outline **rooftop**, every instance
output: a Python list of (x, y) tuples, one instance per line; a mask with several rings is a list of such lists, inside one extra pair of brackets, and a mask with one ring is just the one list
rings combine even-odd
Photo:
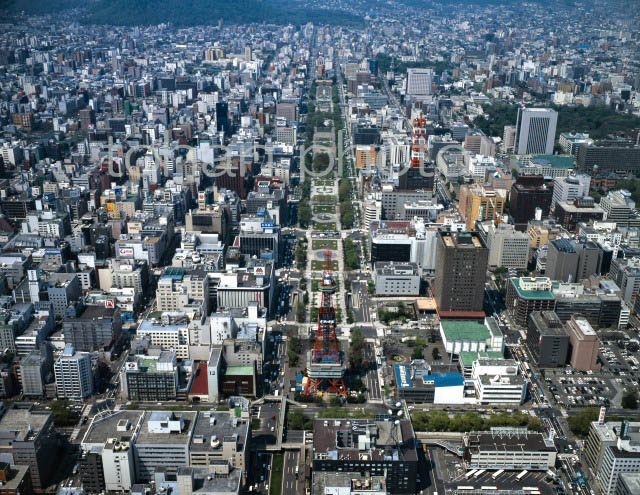
[(8, 408), (0, 419), (0, 437), (10, 438), (16, 441), (26, 441), (33, 438), (34, 433), (38, 432), (44, 428), (51, 415), (50, 413), (42, 411), (32, 411), (30, 407), (21, 406)]
[(239, 376), (254, 375), (254, 366), (229, 366), (226, 371), (224, 375), (231, 376)]
[(483, 324), (473, 321), (450, 320), (446, 321), (441, 321), (442, 328), (448, 341), (468, 340), (475, 341), (487, 341), (490, 337), (490, 333), (488, 328)]
[(520, 430), (501, 429), (500, 431), (484, 432), (472, 432), (467, 434), (464, 439), (465, 445), (473, 454), (489, 451), (514, 452), (530, 451), (547, 452), (555, 452), (556, 449), (552, 441), (550, 442), (541, 433), (518, 431)]
[[(347, 419), (315, 419), (314, 424), (314, 458), (324, 458), (336, 460), (403, 461), (417, 461), (417, 456), (414, 432), (409, 420), (400, 420), (398, 424), (390, 421), (382, 421)], [(366, 436), (370, 439), (369, 448), (360, 442), (360, 435)]]
[(459, 357), (461, 362), (463, 366), (472, 366), (475, 361), (479, 358), (486, 358), (501, 359), (505, 356), (500, 352), (489, 351), (487, 352), (472, 352), (464, 351), (466, 352), (461, 352)]
[(521, 287), (520, 279), (516, 278), (512, 278), (511, 281), (519, 297), (523, 299), (536, 299), (551, 300), (555, 299), (553, 293), (549, 290), (526, 290)]

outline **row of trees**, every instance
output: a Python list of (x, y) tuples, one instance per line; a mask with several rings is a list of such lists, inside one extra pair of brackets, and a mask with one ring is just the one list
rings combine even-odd
[(359, 266), (359, 243), (355, 242), (350, 239), (345, 239), (343, 243), (344, 262), (346, 269), (351, 270), (357, 269)]
[(451, 417), (444, 411), (422, 411), (418, 410), (412, 414), (413, 426), (416, 431), (445, 431), (454, 432), (487, 431), (491, 428), (503, 426), (521, 427), (525, 426), (531, 430), (536, 431), (541, 431), (543, 427), (542, 423), (539, 419), (523, 413), (518, 412), (511, 414), (503, 413), (484, 417), (475, 412), (458, 413)]

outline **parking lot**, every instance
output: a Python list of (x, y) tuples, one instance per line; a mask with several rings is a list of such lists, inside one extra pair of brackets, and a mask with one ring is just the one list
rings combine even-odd
[(553, 485), (545, 480), (546, 473), (542, 471), (535, 471), (529, 472), (519, 481), (515, 480), (522, 470), (505, 471), (496, 479), (492, 479), (497, 470), (487, 470), (476, 478), (473, 474), (468, 480), (465, 476), (468, 470), (454, 467), (453, 472), (457, 475), (447, 482), (445, 476), (445, 486), (447, 490), (453, 490), (459, 486), (472, 486), (479, 489), (480, 487), (487, 486), (495, 487), (499, 490), (521, 490), (523, 486), (539, 488), (542, 495), (552, 495), (555, 491)]
[(620, 407), (622, 398), (626, 390), (640, 386), (638, 375), (640, 371), (640, 354), (634, 341), (627, 335), (620, 332), (621, 338), (601, 341), (599, 356), (602, 366), (601, 371), (579, 371), (570, 369), (545, 370), (545, 381), (558, 403), (568, 408), (594, 406), (605, 406)]

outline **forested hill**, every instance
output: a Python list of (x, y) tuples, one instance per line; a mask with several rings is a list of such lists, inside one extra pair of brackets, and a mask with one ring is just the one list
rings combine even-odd
[(286, 2), (282, 0), (95, 0), (91, 1), (67, 0), (0, 0), (0, 7), (16, 12), (23, 11), (33, 14), (41, 14), (61, 12), (73, 8), (79, 8), (78, 21), (88, 24), (136, 25), (152, 25), (170, 22), (177, 26), (215, 24), (221, 19), (227, 22), (242, 24), (249, 23), (302, 24), (309, 22), (339, 25), (363, 25), (363, 19), (356, 15), (333, 9), (305, 8), (304, 2)]

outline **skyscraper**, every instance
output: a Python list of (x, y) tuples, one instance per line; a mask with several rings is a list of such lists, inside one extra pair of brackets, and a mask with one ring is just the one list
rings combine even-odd
[(433, 70), (429, 68), (425, 69), (419, 68), (409, 68), (407, 71), (407, 90), (406, 92), (407, 96), (424, 96), (431, 95), (432, 93)]
[(482, 312), (483, 308), (484, 286), (486, 275), (489, 251), (477, 232), (466, 232), (462, 233), (450, 232), (439, 232), (436, 251), (436, 271), (433, 290), (438, 309), (441, 313), (452, 312)]
[(555, 110), (542, 108), (519, 108), (518, 113), (516, 135), (516, 154), (552, 154), (553, 152), (558, 114)]

